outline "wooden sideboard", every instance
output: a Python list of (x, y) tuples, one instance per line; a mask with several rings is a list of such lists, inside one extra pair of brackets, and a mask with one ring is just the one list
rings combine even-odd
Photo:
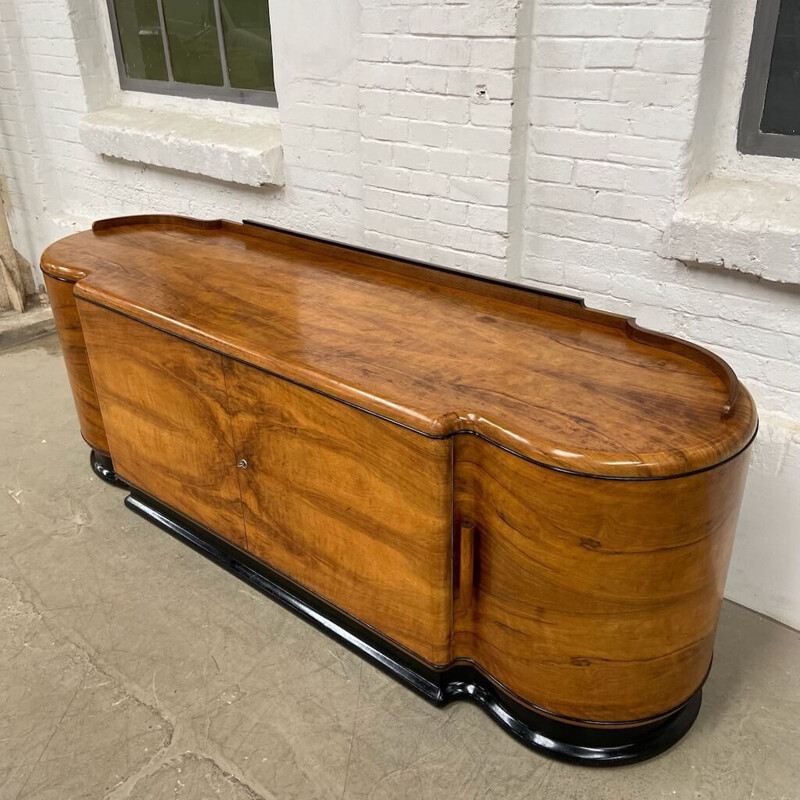
[(250, 223), (145, 216), (106, 220), (50, 246), (41, 258), (82, 430), (98, 476), (129, 488), (128, 506), (221, 563), (438, 704), (470, 698), (526, 744), (564, 759), (597, 764), (625, 763), (655, 755), (679, 739), (695, 721), (708, 668), (757, 416), (751, 398), (722, 359), (687, 342), (641, 329), (628, 319), (587, 309), (581, 301), (363, 251)]

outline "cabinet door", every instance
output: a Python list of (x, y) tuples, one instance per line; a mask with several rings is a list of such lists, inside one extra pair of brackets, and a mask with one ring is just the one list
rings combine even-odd
[(703, 682), (709, 666), (747, 460), (746, 454), (714, 470), (680, 478), (650, 481), (613, 481), (567, 475), (529, 463), (475, 437), (457, 436), (455, 454), (455, 515), (475, 525), (458, 548), (467, 555), (457, 566), (458, 584), (454, 628), (454, 656), (471, 658), (507, 688), (541, 708), (571, 718), (611, 722), (633, 721), (663, 714), (687, 700)]
[(241, 477), (248, 543), (252, 554), (431, 663), (446, 663), (449, 659), (451, 612), (451, 441), (427, 438), (301, 387), (234, 362), (227, 363), (226, 372), (235, 438), (240, 455), (249, 462)]
[(113, 312), (81, 300), (78, 305), (92, 372), (115, 470), (125, 480), (241, 547), (246, 546), (235, 453), (232, 441), (221, 356)]

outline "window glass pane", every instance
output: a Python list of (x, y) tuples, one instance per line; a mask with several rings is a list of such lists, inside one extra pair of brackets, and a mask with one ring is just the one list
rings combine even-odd
[(274, 81), (269, 17), (267, 0), (220, 0), (220, 8), (223, 27), (230, 84), (237, 88), (274, 91)]
[(775, 133), (793, 135), (800, 134), (800, 4), (795, 0), (781, 0), (780, 8), (761, 125), (761, 130), (766, 133)]
[(131, 78), (140, 79), (167, 80), (167, 71), (162, 39), (162, 33), (156, 0), (114, 0), (114, 7), (126, 75)]
[(213, 0), (163, 0), (163, 6), (174, 78), (177, 82), (219, 86), (223, 83), (219, 44)]

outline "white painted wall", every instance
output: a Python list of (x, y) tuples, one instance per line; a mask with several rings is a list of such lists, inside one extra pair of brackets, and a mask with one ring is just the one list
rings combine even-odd
[[(729, 597), (800, 628), (800, 287), (673, 259), (673, 217), (709, 178), (783, 183), (800, 188), (800, 167), (797, 161), (737, 155), (735, 131), (755, 0), (360, 0), (271, 0), (279, 110), (119, 92), (104, 0), (0, 0), (0, 158), (17, 246), (33, 263), (48, 241), (106, 215), (161, 211), (205, 217), (255, 218), (472, 271), (583, 295), (592, 306), (633, 315), (646, 326), (695, 340), (727, 358), (756, 397), (762, 420), (727, 589)], [(259, 188), (98, 156), (82, 145), (78, 130), (84, 114), (118, 104), (182, 112), (252, 124), (280, 124), (286, 186)], [(742, 237), (744, 251), (757, 239), (767, 246), (777, 221), (766, 209), (761, 232)], [(731, 237), (708, 218), (706, 248)]]

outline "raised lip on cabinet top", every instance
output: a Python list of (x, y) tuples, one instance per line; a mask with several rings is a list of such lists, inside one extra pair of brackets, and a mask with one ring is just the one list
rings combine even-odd
[[(668, 478), (708, 469), (735, 456), (751, 443), (758, 423), (754, 403), (727, 363), (706, 349), (673, 337), (640, 328), (633, 319), (587, 308), (581, 300), (407, 260), (254, 223), (195, 219), (169, 215), (141, 215), (96, 221), (91, 230), (65, 237), (44, 250), (40, 267), (49, 277), (76, 283), (74, 296), (106, 307), (429, 436), (445, 437), (460, 433), (474, 433), (538, 464), (580, 475), (626, 479)], [(324, 342), (326, 313), (347, 326), (335, 296), (356, 286), (380, 304), (373, 321), (387, 331), (387, 341), (371, 340), (369, 346), (384, 345), (385, 362), (369, 361), (369, 352), (343, 354)], [(528, 380), (528, 396), (501, 388), (467, 385), (469, 365), (501, 370), (509, 382)], [(224, 308), (228, 316), (215, 320), (207, 302), (214, 292), (230, 304), (227, 286), (249, 270), (251, 281), (239, 306)], [(403, 320), (388, 315), (399, 292), (417, 291), (425, 314)], [(440, 340), (416, 344), (417, 367), (393, 350), (392, 335), (412, 341), (417, 328)], [(531, 392), (534, 378), (549, 385), (549, 398), (565, 401), (562, 408), (540, 406)], [(352, 346), (361, 333), (354, 319), (350, 330), (332, 330), (330, 340)], [(260, 281), (284, 291), (292, 308), (256, 294), (263, 288)], [(464, 325), (472, 326), (471, 350), (452, 355), (437, 349), (469, 337)], [(526, 366), (523, 349), (529, 334), (531, 343), (546, 344)], [(569, 355), (590, 366), (595, 374), (578, 374), (564, 358)], [(186, 249), (206, 244), (218, 246), (199, 258), (186, 259)], [(581, 441), (619, 441), (619, 449), (582, 446)], [(268, 344), (285, 333), (285, 353), (271, 352)], [(639, 385), (609, 383), (607, 379), (614, 370)], [(635, 429), (644, 448), (625, 447), (624, 441)], [(430, 405), (439, 390), (452, 396), (438, 407)], [(294, 336), (275, 327), (276, 321), (295, 325)], [(322, 300), (312, 283), (334, 287)], [(370, 389), (368, 379), (390, 389), (382, 394)], [(316, 302), (313, 322), (302, 302)], [(283, 312), (305, 313), (304, 319), (278, 317)], [(546, 420), (537, 429), (526, 410)], [(665, 395), (655, 393), (654, 370)], [(451, 364), (456, 375), (442, 374), (442, 366)], [(438, 330), (432, 311), (443, 315)], [(600, 343), (608, 352), (592, 351)]]

